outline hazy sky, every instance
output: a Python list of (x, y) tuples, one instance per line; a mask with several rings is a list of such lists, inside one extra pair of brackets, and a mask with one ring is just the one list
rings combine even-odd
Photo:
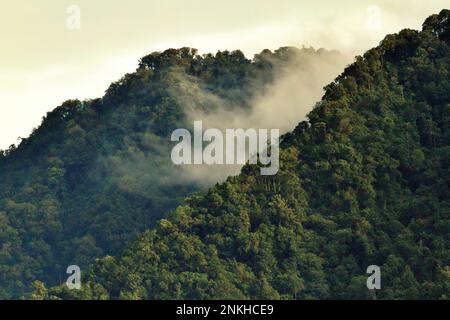
[[(5, 149), (11, 144), (19, 142), (16, 138), (28, 136), (32, 128), (38, 126), (45, 113), (71, 98), (79, 99), (100, 97), (111, 82), (119, 79), (124, 73), (134, 71), (140, 57), (153, 51), (174, 47), (188, 46), (197, 48), (203, 53), (227, 49), (241, 49), (249, 57), (265, 48), (273, 49), (288, 45), (301, 47), (302, 45), (335, 49), (352, 56), (359, 54), (379, 43), (387, 33), (392, 33), (408, 27), (418, 29), (427, 16), (449, 6), (449, 0), (385, 0), (381, 1), (351, 0), (328, 1), (276, 0), (228, 0), (224, 1), (206, 0), (94, 0), (41, 0), (37, 1), (21, 0), (0, 0), (0, 149)], [(80, 11), (80, 21), (76, 20), (78, 7)]]

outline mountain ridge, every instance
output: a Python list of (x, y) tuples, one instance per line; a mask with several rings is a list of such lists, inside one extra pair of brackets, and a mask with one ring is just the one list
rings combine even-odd
[[(47, 289), (42, 282), (35, 282), (33, 298), (38, 299), (449, 299), (449, 249), (450, 204), (449, 200), (450, 110), (450, 10), (444, 10), (425, 21), (421, 32), (407, 29), (393, 35), (388, 35), (379, 45), (362, 55), (328, 86), (323, 99), (293, 131), (284, 135), (280, 157), (280, 172), (274, 177), (259, 176), (258, 166), (246, 165), (241, 174), (213, 187), (204, 195), (191, 196), (167, 218), (160, 220), (156, 227), (147, 231), (118, 257), (108, 256), (96, 262), (83, 277), (83, 290), (68, 290), (64, 285)], [(366, 286), (366, 268), (371, 265), (380, 265), (382, 290), (368, 290)]]
[(59, 284), (69, 264), (76, 264), (84, 269), (98, 257), (118, 254), (124, 246), (177, 206), (188, 195), (203, 190), (214, 182), (214, 176), (203, 183), (204, 174), (198, 177), (196, 172), (173, 166), (170, 160), (170, 134), (174, 129), (191, 125), (192, 110), (212, 117), (217, 113), (249, 115), (255, 111), (254, 98), (275, 85), (287, 70), (320, 74), (309, 66), (316, 65), (316, 69), (333, 70), (329, 65), (343, 59), (340, 55), (332, 51), (285, 47), (273, 52), (265, 50), (250, 60), (239, 51), (226, 51), (201, 56), (192, 48), (171, 49), (150, 54), (142, 58), (136, 71), (111, 84), (102, 98), (84, 101), (69, 100), (47, 114), (42, 124), (27, 138), (22, 140), (20, 144), (0, 153), (0, 298), (19, 298), (29, 295), (31, 282), (40, 278), (50, 285)]

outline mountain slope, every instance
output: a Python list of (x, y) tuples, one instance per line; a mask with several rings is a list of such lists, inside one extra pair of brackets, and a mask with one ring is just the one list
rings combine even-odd
[(125, 244), (134, 239), (180, 203), (183, 198), (211, 183), (192, 178), (186, 169), (173, 166), (170, 160), (170, 134), (175, 128), (192, 126), (191, 113), (197, 111), (213, 114), (225, 108), (230, 112), (238, 110), (242, 113), (251, 113), (254, 98), (273, 85), (282, 74), (292, 70), (293, 64), (300, 65), (296, 70), (307, 72), (310, 65), (320, 69), (343, 58), (337, 53), (324, 50), (281, 48), (275, 52), (264, 51), (252, 60), (246, 59), (240, 51), (221, 52), (199, 56), (195, 49), (183, 48), (153, 53), (141, 59), (138, 69), (110, 86), (103, 98), (89, 101), (68, 100), (46, 116), (41, 125), (29, 138), (23, 139), (20, 145), (0, 153), (0, 298), (20, 298), (29, 292), (29, 284), (36, 279), (45, 280), (49, 285), (59, 284), (69, 264), (76, 264), (83, 268), (98, 258), (119, 253)]
[[(423, 31), (403, 30), (399, 34), (387, 36), (380, 45), (360, 57), (329, 85), (322, 100), (309, 115), (309, 121), (302, 122), (282, 140), (280, 172), (275, 176), (260, 176), (257, 166), (245, 166), (240, 175), (210, 189), (204, 196), (191, 196), (167, 218), (160, 221), (156, 228), (149, 230), (117, 257), (108, 256), (96, 262), (90, 271), (83, 277), (82, 290), (69, 290), (64, 286), (47, 289), (39, 282), (35, 283), (34, 298), (191, 299), (260, 298), (315, 299), (319, 298), (446, 299), (450, 297), (449, 277), (450, 239), (449, 163), (450, 149), (450, 10), (444, 11), (425, 20)], [(366, 288), (366, 268), (373, 264), (381, 266), (382, 290), (370, 291)]]

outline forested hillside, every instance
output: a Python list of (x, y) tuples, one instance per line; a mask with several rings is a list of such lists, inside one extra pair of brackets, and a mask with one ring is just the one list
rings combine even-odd
[[(257, 166), (245, 166), (240, 175), (212, 188), (203, 195), (191, 196), (168, 217), (159, 221), (156, 227), (149, 230), (117, 257), (108, 256), (96, 262), (82, 280), (82, 290), (69, 290), (64, 286), (46, 289), (40, 281), (35, 283), (34, 298), (141, 299), (227, 299), (231, 298), (294, 299), (364, 298), (393, 299), (448, 299), (450, 295), (449, 277), (450, 239), (449, 163), (450, 159), (450, 11), (446, 10), (425, 20), (422, 31), (406, 30), (386, 37), (379, 46), (368, 51), (351, 65), (327, 87), (323, 98), (309, 115), (308, 120), (300, 122), (294, 131), (284, 136), (281, 153), (281, 168), (276, 176), (260, 176)], [(382, 290), (369, 291), (366, 286), (366, 268), (373, 264), (381, 266)]]
[(118, 254), (126, 244), (176, 207), (187, 195), (206, 188), (201, 180), (186, 176), (186, 169), (173, 166), (170, 160), (170, 134), (176, 128), (193, 126), (188, 114), (200, 107), (202, 112), (212, 114), (225, 107), (230, 112), (237, 108), (242, 112), (252, 112), (252, 102), (255, 96), (261, 94), (283, 74), (292, 70), (292, 64), (303, 65), (306, 71), (313, 64), (319, 70), (323, 68), (325, 61), (339, 61), (342, 57), (337, 53), (324, 50), (281, 48), (275, 52), (265, 50), (250, 61), (239, 51), (202, 55), (198, 55), (195, 49), (184, 48), (156, 52), (142, 58), (136, 72), (127, 75), (109, 87), (104, 97), (89, 101), (68, 100), (46, 116), (41, 125), (27, 139), (23, 139), (19, 146), (0, 152), (0, 298), (18, 298), (29, 295), (31, 281), (39, 279), (50, 285), (60, 284), (66, 277), (66, 267), (71, 264), (77, 264), (83, 269), (97, 258)]

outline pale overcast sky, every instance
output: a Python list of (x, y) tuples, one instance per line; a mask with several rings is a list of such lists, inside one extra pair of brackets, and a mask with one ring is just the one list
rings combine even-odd
[[(265, 48), (275, 49), (281, 46), (309, 46), (336, 49), (350, 56), (360, 54), (379, 43), (386, 34), (396, 32), (404, 28), (419, 29), (425, 18), (449, 6), (449, 0), (344, 0), (314, 1), (292, 0), (228, 0), (224, 1), (206, 0), (126, 0), (41, 0), (37, 1), (21, 0), (0, 0), (0, 149), (5, 149), (11, 144), (19, 142), (16, 138), (28, 136), (32, 128), (38, 126), (46, 112), (58, 106), (65, 100), (73, 98), (82, 99), (100, 97), (111, 82), (119, 79), (122, 75), (135, 70), (139, 58), (147, 53), (172, 47), (188, 46), (197, 48), (203, 53), (227, 49), (241, 49), (249, 57)], [(80, 25), (78, 30), (74, 13), (72, 5), (80, 9)]]

